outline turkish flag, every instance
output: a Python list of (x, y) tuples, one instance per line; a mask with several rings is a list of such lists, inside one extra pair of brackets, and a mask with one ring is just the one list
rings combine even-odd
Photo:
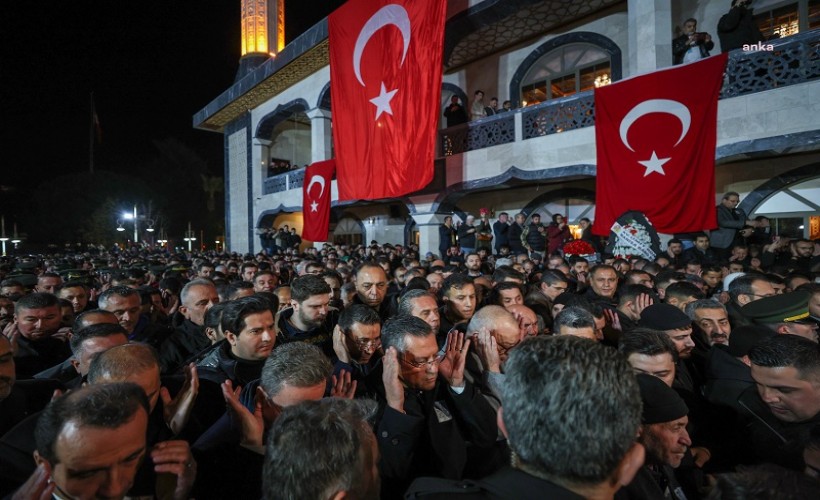
[(597, 158), (595, 234), (608, 235), (612, 225), (623, 212), (634, 210), (645, 213), (659, 232), (670, 233), (699, 231), (716, 227), (715, 178), (714, 174), (718, 99), (727, 59), (725, 53), (701, 61), (651, 73), (595, 89), (595, 119)]
[(303, 184), (303, 223), (302, 238), (309, 241), (327, 241), (329, 227), (331, 192), (331, 182), (336, 167), (334, 159), (312, 163), (306, 169)]
[(371, 199), (397, 197), (422, 189), (432, 180), (441, 87), (444, 28), (446, 0), (350, 0), (329, 16), (329, 34), (333, 136), (338, 171), (337, 180), (340, 200)]

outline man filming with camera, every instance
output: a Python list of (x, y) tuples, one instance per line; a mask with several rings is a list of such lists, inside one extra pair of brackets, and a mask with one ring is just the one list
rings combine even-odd
[(697, 32), (697, 20), (690, 18), (684, 22), (683, 29), (683, 34), (672, 40), (674, 63), (675, 65), (697, 61), (709, 56), (711, 51), (714, 47), (714, 43), (708, 33), (702, 32)]

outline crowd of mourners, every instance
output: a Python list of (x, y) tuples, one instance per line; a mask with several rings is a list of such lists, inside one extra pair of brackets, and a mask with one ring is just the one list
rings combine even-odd
[(712, 253), (707, 235), (693, 235), (691, 250), (674, 238), (654, 260), (597, 254), (586, 257), (506, 248), (503, 255), (445, 246), (447, 255), (420, 254), (415, 246), (370, 243), (366, 246), (329, 245), (302, 250), (283, 244), (270, 254), (182, 253), (148, 249), (4, 258), (0, 269), (0, 494), (16, 499), (69, 498), (361, 499), (435, 498), (574, 499), (818, 498), (820, 491), (820, 345), (818, 341), (820, 244), (807, 240), (779, 240), (760, 247), (739, 246)]

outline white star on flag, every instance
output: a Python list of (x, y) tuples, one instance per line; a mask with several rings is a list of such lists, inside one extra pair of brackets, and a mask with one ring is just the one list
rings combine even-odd
[(646, 172), (645, 170), (644, 177), (645, 177), (654, 172), (656, 172), (662, 175), (666, 175), (662, 167), (667, 162), (672, 158), (659, 159), (655, 151), (654, 150), (650, 159), (645, 161), (637, 161), (646, 167)]
[(318, 210), (318, 204), (316, 201), (312, 201), (311, 205), (311, 211), (313, 212), (317, 212)]
[(380, 94), (369, 101), (377, 106), (375, 120), (377, 120), (383, 112), (393, 115), (390, 103), (391, 100), (397, 92), (397, 88), (387, 93), (384, 83), (382, 81)]

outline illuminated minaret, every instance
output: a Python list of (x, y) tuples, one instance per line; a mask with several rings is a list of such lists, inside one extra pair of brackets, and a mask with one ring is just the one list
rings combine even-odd
[(240, 66), (236, 77), (237, 81), (268, 59), (277, 55), (284, 47), (285, 43), (284, 20), (284, 0), (241, 0), (241, 51)]

